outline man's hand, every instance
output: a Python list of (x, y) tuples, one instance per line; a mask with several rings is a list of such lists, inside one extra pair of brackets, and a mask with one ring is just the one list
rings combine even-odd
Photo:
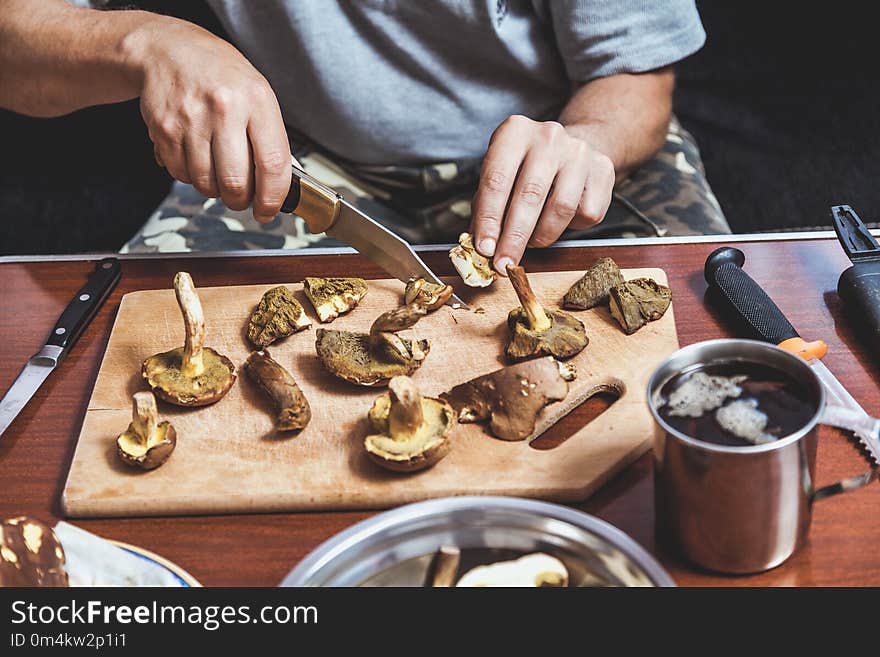
[(496, 129), (489, 143), (472, 209), (472, 230), (477, 250), (487, 257), (494, 256), (495, 270), (506, 276), (506, 264), (518, 264), (527, 246), (544, 247), (554, 243), (567, 227), (586, 228), (602, 220), (610, 204), (615, 180), (624, 176), (654, 155), (663, 146), (671, 115), (674, 75), (672, 69), (664, 68), (637, 74), (619, 74), (592, 80), (577, 88), (561, 113), (558, 121), (538, 122), (522, 116), (511, 116)]
[(276, 215), (288, 192), (291, 178), (291, 153), (278, 102), (267, 81), (234, 47), (199, 27), (180, 21), (157, 20), (144, 25), (128, 37), (125, 47), (142, 71), (141, 110), (155, 148), (156, 158), (176, 179), (191, 184), (205, 196), (222, 198), (226, 206), (234, 210), (242, 210), (252, 205), (255, 218), (266, 223)]
[(567, 227), (586, 228), (601, 221), (610, 204), (615, 177), (614, 165), (609, 157), (591, 147), (585, 140), (572, 136), (558, 121), (537, 122), (523, 116), (514, 115), (505, 120), (493, 134), (483, 163), (479, 185), (473, 204), (473, 231), (476, 249), (487, 257), (493, 256), (496, 270), (506, 276), (506, 265), (518, 263), (527, 246), (544, 247), (554, 243)]

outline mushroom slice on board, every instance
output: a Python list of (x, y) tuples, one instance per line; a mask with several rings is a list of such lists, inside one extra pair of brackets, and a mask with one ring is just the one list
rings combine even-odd
[(51, 528), (43, 522), (29, 517), (23, 516), (0, 521), (0, 587), (67, 587), (69, 582), (65, 567), (65, 556), (63, 547)]
[(146, 391), (138, 391), (133, 396), (132, 420), (125, 432), (117, 436), (117, 454), (127, 464), (148, 470), (156, 468), (163, 464), (175, 449), (177, 438), (175, 428), (167, 421), (159, 422), (156, 401), (153, 393)]
[(448, 434), (455, 421), (452, 408), (445, 401), (421, 396), (412, 380), (404, 375), (392, 378), (385, 392), (376, 399), (368, 415), (372, 430), (376, 433), (366, 436), (364, 446), (371, 459), (383, 468), (400, 472), (413, 472), (433, 466), (449, 452), (450, 446)]
[(626, 334), (632, 334), (650, 321), (654, 321), (660, 318), (669, 307), (671, 300), (671, 291), (669, 287), (661, 285), (649, 278), (638, 278), (624, 283), (611, 289), (610, 294), (609, 307), (612, 315), (618, 322)]
[(517, 441), (525, 439), (534, 433), (538, 414), (547, 404), (565, 399), (569, 390), (568, 382), (576, 379), (576, 371), (572, 365), (561, 363), (550, 357), (531, 360), (509, 366), (459, 385), (440, 395), (455, 409), (457, 420), (462, 423), (479, 422), (488, 419), (491, 433), (502, 440)]
[(560, 560), (544, 553), (533, 553), (512, 561), (505, 561), (483, 566), (479, 566), (465, 573), (458, 581), (456, 587), (566, 587), (568, 583), (568, 571)]
[(459, 245), (450, 250), (449, 255), (453, 265), (466, 285), (473, 287), (487, 287), (494, 282), (498, 274), (492, 268), (488, 259), (477, 252), (474, 246), (472, 236), (468, 233), (462, 233), (459, 237)]
[(302, 306), (294, 296), (292, 291), (285, 286), (277, 286), (264, 293), (258, 305), (253, 312), (249, 320), (247, 331), (247, 336), (250, 342), (259, 348), (263, 348), (280, 339), (310, 327), (311, 323)]
[(453, 287), (449, 285), (433, 283), (421, 278), (410, 278), (406, 285), (404, 298), (406, 304), (417, 303), (421, 304), (429, 311), (435, 310), (443, 306), (449, 299), (453, 292)]
[(326, 369), (338, 377), (355, 384), (368, 386), (383, 385), (394, 376), (411, 374), (419, 368), (430, 350), (430, 343), (426, 340), (411, 340), (400, 338), (397, 332), (410, 328), (426, 315), (427, 309), (418, 303), (413, 303), (382, 314), (374, 322), (368, 334), (322, 329), (316, 331), (316, 351)]
[(508, 265), (507, 270), (511, 283), (522, 305), (509, 313), (507, 321), (510, 333), (506, 354), (510, 360), (517, 361), (539, 356), (550, 355), (562, 359), (574, 356), (586, 347), (589, 342), (583, 323), (572, 315), (560, 310), (548, 310), (541, 306), (531, 288), (523, 267)]
[(304, 279), (304, 292), (314, 307), (319, 319), (323, 323), (331, 322), (340, 315), (353, 309), (366, 294), (368, 290), (367, 282), (361, 278), (326, 278), (308, 277)]
[(231, 360), (208, 347), (204, 347), (205, 322), (201, 304), (189, 273), (179, 271), (174, 278), (174, 286), (177, 300), (183, 316), (185, 327), (185, 346), (146, 358), (142, 366), (142, 376), (157, 396), (170, 403), (182, 406), (202, 406), (216, 402), (226, 394), (235, 381), (235, 369)]
[(249, 376), (274, 402), (276, 414), (275, 427), (278, 431), (300, 430), (306, 427), (311, 418), (310, 405), (298, 385), (288, 371), (270, 356), (268, 350), (251, 352), (245, 364), (245, 369)]
[(599, 260), (577, 281), (569, 289), (564, 296), (563, 307), (571, 309), (582, 310), (589, 309), (608, 303), (610, 288), (625, 283), (619, 268), (613, 259), (606, 257)]

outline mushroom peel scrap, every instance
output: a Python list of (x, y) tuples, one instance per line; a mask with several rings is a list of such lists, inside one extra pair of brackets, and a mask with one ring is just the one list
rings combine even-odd
[(450, 449), (448, 434), (455, 421), (452, 408), (445, 401), (421, 396), (412, 380), (405, 376), (398, 376), (391, 379), (385, 392), (376, 399), (368, 415), (372, 430), (377, 433), (367, 435), (364, 441), (365, 448), (371, 459), (381, 467), (398, 472), (415, 472), (432, 466), (446, 456)]
[(462, 233), (459, 237), (459, 245), (450, 250), (449, 255), (453, 265), (466, 285), (473, 287), (487, 287), (494, 282), (498, 274), (492, 268), (487, 258), (477, 252), (474, 246), (472, 236), (468, 233)]
[(381, 314), (374, 322), (368, 334), (322, 329), (316, 331), (316, 351), (326, 369), (336, 376), (352, 383), (366, 386), (383, 385), (394, 376), (411, 374), (420, 367), (431, 347), (428, 340), (411, 340), (400, 338), (397, 332), (410, 328), (426, 315), (427, 309), (419, 303), (413, 303)]
[(163, 464), (174, 450), (176, 445), (176, 431), (168, 421), (158, 422), (158, 411), (154, 395), (147, 391), (138, 391), (133, 396), (132, 420), (125, 432), (117, 436), (117, 454), (127, 464), (149, 470), (156, 468)]
[(507, 357), (515, 362), (537, 356), (550, 355), (562, 359), (572, 357), (584, 349), (589, 342), (583, 322), (562, 310), (548, 310), (542, 307), (531, 288), (523, 267), (508, 265), (507, 270), (511, 283), (522, 305), (509, 313), (507, 322), (510, 332), (510, 336), (506, 351)]
[(276, 414), (275, 423), (276, 430), (281, 431), (299, 430), (305, 428), (311, 419), (310, 405), (298, 385), (288, 371), (270, 356), (268, 350), (251, 352), (244, 367), (250, 377), (274, 402)]
[(190, 407), (207, 405), (216, 402), (226, 394), (235, 381), (235, 368), (231, 361), (211, 348), (203, 346), (205, 334), (205, 322), (201, 304), (189, 273), (179, 271), (174, 278), (175, 294), (185, 323), (185, 346), (152, 356), (143, 361), (142, 376), (158, 397), (173, 404)]
[(453, 287), (449, 285), (432, 283), (422, 278), (410, 278), (406, 285), (405, 292), (405, 303), (409, 304), (417, 302), (424, 306), (429, 311), (435, 310), (443, 306), (449, 299), (453, 292)]
[(576, 371), (572, 365), (558, 362), (552, 356), (522, 362), (479, 377), (456, 386), (440, 396), (455, 409), (457, 420), (462, 423), (478, 422), (489, 419), (491, 433), (502, 440), (515, 441), (526, 439), (534, 433), (538, 414), (548, 404), (565, 399), (569, 390), (568, 383), (576, 378)]

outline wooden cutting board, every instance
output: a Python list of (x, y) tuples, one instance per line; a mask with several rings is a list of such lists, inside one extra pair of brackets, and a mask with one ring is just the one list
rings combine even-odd
[[(183, 324), (169, 280), (169, 289), (133, 292), (123, 297), (86, 413), (61, 503), (67, 516), (124, 516), (261, 512), (331, 509), (379, 509), (439, 496), (473, 494), (525, 496), (556, 501), (580, 501), (648, 449), (653, 430), (644, 392), (649, 376), (659, 362), (678, 347), (672, 310), (631, 336), (624, 335), (605, 307), (576, 313), (586, 325), (591, 344), (572, 360), (579, 372), (566, 400), (546, 407), (537, 426), (539, 433), (597, 391), (612, 388), (622, 393), (617, 403), (554, 449), (538, 451), (526, 442), (507, 442), (490, 437), (479, 424), (458, 425), (450, 454), (431, 470), (406, 475), (384, 471), (368, 460), (361, 445), (368, 426), (364, 417), (381, 388), (364, 388), (345, 383), (325, 372), (314, 351), (315, 329), (319, 324), (298, 283), (291, 284), (313, 321), (313, 327), (270, 346), (270, 354), (292, 372), (312, 406), (312, 423), (297, 436), (283, 436), (272, 431), (271, 404), (240, 369), (250, 350), (243, 333), (248, 317), (268, 285), (199, 288), (207, 324), (207, 344), (229, 357), (238, 367), (238, 379), (224, 400), (199, 409), (183, 409), (160, 402), (160, 416), (173, 422), (179, 436), (176, 450), (162, 467), (145, 473), (123, 465), (116, 456), (115, 438), (131, 422), (131, 394), (145, 388), (139, 371), (145, 357), (183, 344)], [(408, 333), (431, 340), (430, 355), (413, 377), (423, 394), (435, 396), (459, 383), (503, 367), (507, 312), (519, 304), (508, 281), (500, 280), (487, 290), (470, 290), (458, 282), (457, 291), (465, 301), (485, 312), (444, 307), (424, 318)], [(402, 302), (403, 284), (395, 280), (372, 280), (361, 306), (325, 327), (366, 332), (376, 316)], [(531, 273), (532, 286), (545, 305), (559, 304), (564, 293), (583, 272)], [(659, 269), (625, 270), (624, 277), (650, 276), (665, 284), (666, 274)]]

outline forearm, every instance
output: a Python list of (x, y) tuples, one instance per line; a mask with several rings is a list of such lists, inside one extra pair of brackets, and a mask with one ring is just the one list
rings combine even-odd
[(558, 118), (569, 134), (584, 140), (593, 148), (605, 154), (613, 162), (617, 177), (621, 178), (653, 156), (663, 145), (671, 115), (674, 75), (671, 68), (636, 75), (624, 74), (597, 79), (585, 84), (576, 91)]
[(62, 115), (86, 106), (123, 101), (139, 96), (141, 82), (139, 66), (132, 56), (129, 41), (138, 28), (152, 21), (166, 19), (146, 12), (136, 11), (100, 11), (75, 7), (62, 0), (0, 0), (0, 106), (24, 114), (47, 117)]

